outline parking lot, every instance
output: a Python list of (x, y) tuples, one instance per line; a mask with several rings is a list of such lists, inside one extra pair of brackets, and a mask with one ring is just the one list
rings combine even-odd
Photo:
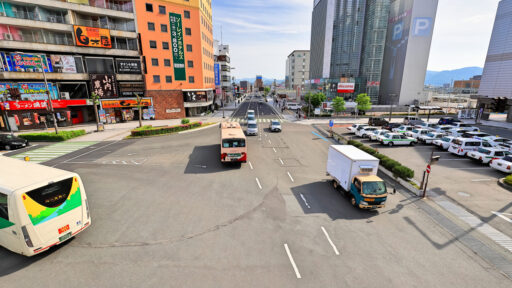
[[(349, 133), (348, 129), (343, 127), (334, 128), (335, 132), (359, 141), (400, 162), (415, 171), (414, 180), (420, 183), (427, 165), (428, 159), (433, 151), (435, 156), (440, 156), (440, 160), (432, 169), (428, 185), (428, 197), (432, 198), (444, 196), (454, 203), (460, 206), (481, 220), (510, 237), (512, 237), (512, 193), (497, 184), (498, 179), (508, 175), (465, 157), (460, 157), (431, 145), (417, 144), (413, 146), (398, 146), (390, 147), (358, 137)], [(490, 134), (512, 139), (512, 130), (490, 127), (478, 127), (484, 132)]]

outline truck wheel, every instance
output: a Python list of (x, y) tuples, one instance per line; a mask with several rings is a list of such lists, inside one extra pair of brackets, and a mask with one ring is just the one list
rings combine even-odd
[(351, 196), (350, 201), (352, 206), (356, 207), (357, 206), (356, 201), (354, 197), (355, 196)]
[(338, 184), (336, 180), (332, 180), (333, 187), (336, 191), (338, 188)]
[(412, 146), (416, 145), (415, 144), (414, 140), (413, 142), (412, 140), (409, 145)]
[(393, 142), (389, 141), (391, 142), (388, 142), (388, 146), (391, 147), (393, 146)]

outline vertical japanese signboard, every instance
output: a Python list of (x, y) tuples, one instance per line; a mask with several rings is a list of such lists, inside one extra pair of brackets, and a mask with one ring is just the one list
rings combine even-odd
[(176, 81), (186, 81), (185, 59), (184, 55), (183, 40), (183, 35), (182, 18), (180, 14), (173, 13), (169, 13), (170, 25), (171, 40), (172, 50), (173, 59), (174, 75)]
[(215, 83), (216, 86), (220, 86), (221, 85), (220, 76), (220, 65), (217, 63), (215, 63), (214, 66)]
[(90, 74), (91, 85), (92, 87), (92, 92), (99, 96), (101, 98), (109, 98), (118, 97), (117, 89), (117, 85), (115, 75), (95, 74)]

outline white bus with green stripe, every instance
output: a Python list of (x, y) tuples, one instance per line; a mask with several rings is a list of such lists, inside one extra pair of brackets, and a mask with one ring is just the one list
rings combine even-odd
[(75, 173), (1, 156), (0, 157), (0, 245), (9, 250), (22, 255), (31, 256), (38, 254), (64, 242), (78, 234), (91, 225), (91, 220), (86, 196), (83, 184), (79, 176)]

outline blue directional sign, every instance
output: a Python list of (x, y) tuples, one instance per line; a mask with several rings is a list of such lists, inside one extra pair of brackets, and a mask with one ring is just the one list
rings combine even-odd
[(333, 120), (330, 120), (329, 123), (329, 127), (333, 127), (334, 123)]

